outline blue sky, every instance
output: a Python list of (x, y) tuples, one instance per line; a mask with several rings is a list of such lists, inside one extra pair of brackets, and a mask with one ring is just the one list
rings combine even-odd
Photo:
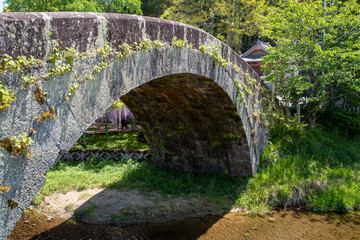
[(0, 0), (0, 12), (3, 12), (3, 4), (5, 0)]

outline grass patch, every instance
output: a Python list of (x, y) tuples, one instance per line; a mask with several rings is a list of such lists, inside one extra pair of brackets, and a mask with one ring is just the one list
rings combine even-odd
[[(139, 132), (118, 132), (116, 133), (109, 133), (109, 144), (107, 144), (106, 138), (106, 134), (86, 134), (87, 145), (87, 149), (148, 149), (148, 144), (144, 143), (138, 141), (138, 136)], [(77, 143), (72, 149), (83, 149), (83, 146), (79, 144), (83, 144), (83, 137), (80, 137)]]
[(261, 162), (262, 166), (257, 174), (250, 180), (245, 192), (240, 195), (236, 203), (241, 206), (251, 210), (256, 213), (262, 213), (276, 206), (283, 207), (304, 207), (311, 210), (318, 211), (328, 211), (347, 212), (360, 208), (360, 136), (345, 136), (340, 132), (335, 129), (327, 129), (320, 127), (312, 130), (302, 130), (296, 135), (297, 137), (286, 135), (273, 135), (265, 151), (262, 156)]
[(99, 208), (99, 206), (97, 204), (91, 203), (89, 205), (82, 209), (76, 209), (74, 213), (76, 217), (76, 218), (80, 219), (85, 216), (89, 217), (90, 218), (94, 218), (95, 216), (95, 209)]
[[(81, 191), (85, 189), (98, 187), (122, 190), (127, 189), (134, 189), (161, 192), (165, 198), (167, 194), (179, 195), (190, 198), (194, 196), (203, 196), (215, 203), (224, 206), (234, 204), (260, 214), (264, 213), (274, 207), (304, 207), (310, 210), (347, 212), (360, 208), (360, 136), (348, 136), (337, 130), (319, 127), (312, 130), (291, 126), (282, 125), (276, 127), (271, 136), (269, 143), (261, 157), (261, 166), (257, 174), (251, 178), (234, 178), (213, 174), (199, 175), (192, 173), (184, 173), (156, 167), (148, 163), (131, 161), (122, 162), (91, 160), (84, 162), (59, 162), (47, 175), (47, 180), (34, 202), (39, 204), (45, 195), (50, 195), (55, 192), (65, 193), (71, 190)], [(192, 204), (197, 205), (196, 198)]]
[(234, 203), (237, 195), (247, 183), (248, 178), (232, 178), (228, 176), (222, 176), (214, 174), (200, 175), (192, 173), (186, 173), (168, 170), (157, 167), (146, 162), (138, 162), (131, 160), (124, 162), (117, 162), (110, 160), (89, 160), (85, 162), (77, 162), (73, 161), (63, 162), (58, 162), (55, 167), (46, 174), (47, 180), (33, 203), (37, 204), (41, 203), (43, 197), (56, 192), (61, 193), (66, 193), (71, 190), (81, 191), (87, 189), (100, 187), (120, 190), (129, 189), (135, 189), (149, 191), (154, 190), (163, 194), (164, 196), (168, 194), (179, 195), (187, 197), (195, 194), (199, 194), (213, 200), (224, 197), (229, 200), (228, 206)]

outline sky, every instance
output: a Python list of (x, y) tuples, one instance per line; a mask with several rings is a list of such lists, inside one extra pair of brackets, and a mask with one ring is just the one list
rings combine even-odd
[(3, 4), (5, 0), (0, 0), (0, 12), (3, 12)]

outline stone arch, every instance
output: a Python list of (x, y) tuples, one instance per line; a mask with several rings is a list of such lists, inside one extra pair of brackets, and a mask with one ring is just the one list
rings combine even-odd
[[(257, 79), (257, 75), (233, 52), (227, 46), (200, 30), (189, 26), (168, 21), (134, 16), (111, 14), (63, 14), (58, 13), (46, 14), (12, 14), (0, 14), (0, 25), (17, 36), (23, 32), (29, 32), (29, 46), (22, 46), (7, 39), (6, 46), (12, 46), (10, 53), (14, 57), (23, 53), (46, 59), (50, 42), (49, 33), (52, 29), (54, 36), (65, 46), (74, 46), (78, 51), (90, 52), (97, 46), (107, 42), (115, 45), (121, 42), (139, 42), (143, 35), (168, 42), (176, 36), (182, 39), (188, 39), (193, 48), (178, 48), (170, 47), (137, 51), (128, 57), (113, 61), (90, 81), (86, 81), (68, 100), (64, 99), (70, 86), (80, 78), (84, 78), (92, 73), (93, 67), (102, 60), (98, 55), (91, 55), (76, 61), (72, 72), (39, 81), (43, 90), (48, 93), (47, 98), (49, 105), (54, 107), (57, 118), (40, 124), (33, 117), (47, 110), (48, 106), (38, 104), (34, 95), (35, 86), (25, 89), (21, 89), (20, 73), (10, 71), (2, 78), (7, 86), (13, 89), (17, 96), (10, 109), (0, 114), (0, 123), (1, 139), (28, 132), (31, 127), (36, 130), (32, 137), (34, 143), (31, 148), (33, 154), (28, 160), (21, 156), (13, 157), (0, 147), (0, 185), (12, 187), (9, 192), (0, 194), (0, 239), (5, 239), (46, 180), (44, 175), (57, 162), (60, 150), (68, 150), (95, 119), (109, 107), (113, 101), (121, 97), (139, 119), (144, 127), (152, 150), (158, 153), (154, 161), (159, 165), (165, 165), (179, 169), (203, 172), (210, 171), (221, 172), (228, 171), (232, 176), (251, 175), (256, 172), (260, 155), (264, 147), (265, 137), (265, 129), (257, 113), (261, 112), (261, 92), (255, 87), (251, 86), (252, 93), (243, 99), (237, 99), (238, 91), (235, 82), (251, 87), (245, 75), (249, 73), (251, 78)], [(207, 45), (211, 42), (222, 45), (222, 56), (233, 65), (223, 67), (212, 57), (198, 50), (201, 45)], [(63, 22), (71, 21), (79, 21), (78, 26), (93, 28), (92, 37), (83, 37), (63, 29)], [(114, 31), (119, 26), (134, 30), (127, 36), (123, 36), (124, 31)], [(50, 68), (52, 64), (47, 64), (44, 68), (32, 70), (41, 75)], [(36, 31), (42, 33), (37, 44), (32, 38), (32, 33)], [(17, 202), (17, 206), (11, 210), (9, 206), (9, 201)], [(161, 30), (167, 34), (160, 34), (153, 29)], [(61, 34), (71, 34), (68, 39)], [(232, 68), (239, 65), (240, 69)]]

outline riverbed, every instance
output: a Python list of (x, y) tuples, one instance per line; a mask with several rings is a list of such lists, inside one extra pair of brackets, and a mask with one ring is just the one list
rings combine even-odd
[(125, 239), (170, 239), (174, 240), (187, 239), (246, 239), (250, 240), (259, 239), (345, 239), (357, 240), (360, 239), (360, 212), (356, 212), (349, 214), (323, 213), (319, 213), (291, 210), (280, 210), (264, 216), (250, 216), (245, 213), (233, 212), (218, 216), (210, 215), (188, 218), (181, 220), (175, 220), (161, 223), (137, 225), (122, 227), (113, 225), (99, 224), (91, 224), (73, 220), (74, 219), (64, 219), (57, 217), (50, 217), (41, 213), (36, 210), (28, 210), (17, 224), (9, 238), (10, 240), (45, 239), (54, 240), (67, 239), (102, 240)]

